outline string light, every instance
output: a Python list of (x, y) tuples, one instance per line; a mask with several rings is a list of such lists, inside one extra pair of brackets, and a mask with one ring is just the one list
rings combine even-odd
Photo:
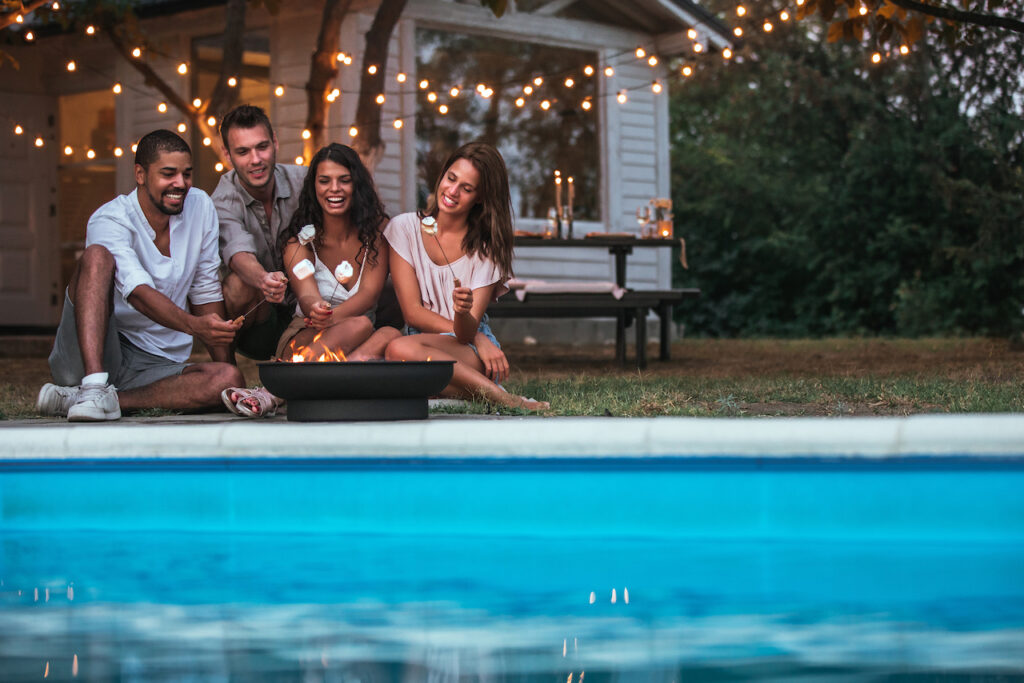
[(907, 55), (910, 51), (908, 46), (906, 45), (901, 45), (899, 49), (900, 54), (903, 55)]
[(880, 63), (882, 58), (880, 53), (876, 52), (872, 54), (871, 59), (872, 63), (876, 64)]
[(746, 8), (742, 5), (740, 5), (736, 7), (736, 14), (741, 17), (745, 15), (746, 13)]
[(24, 131), (24, 130), (21, 125), (15, 125), (14, 129), (14, 133), (17, 135), (22, 135)]
[(687, 31), (687, 37), (691, 40), (696, 40), (698, 36), (697, 31), (692, 28)]
[(187, 125), (183, 122), (178, 124), (177, 129), (180, 133), (185, 133), (187, 130)]
[(69, 145), (65, 146), (63, 151), (66, 156), (71, 156), (73, 153), (73, 148)]
[(736, 37), (741, 37), (743, 34), (743, 30), (741, 27), (738, 27), (734, 28), (733, 32)]
[(58, 11), (60, 8), (60, 3), (55, 1), (56, 2), (53, 2), (51, 6), (53, 11)]
[(177, 70), (180, 75), (186, 75), (188, 72), (188, 68), (187, 64), (183, 62), (178, 65)]
[(543, 77), (538, 76), (533, 79), (533, 84), (538, 87), (542, 85), (544, 81)]
[(217, 172), (222, 172), (224, 169), (224, 164), (221, 162), (217, 162), (214, 167)]
[(346, 53), (342, 52), (338, 52), (336, 56), (336, 61), (341, 62), (339, 63), (344, 63), (347, 57)]
[(236, 87), (238, 82), (236, 77), (233, 76), (228, 78), (227, 83), (229, 87)]
[(113, 153), (115, 157), (119, 158), (123, 156), (123, 150), (120, 146), (113, 148)]
[(796, 5), (799, 7), (804, 5), (805, 1), (806, 0), (796, 0)]
[(438, 97), (436, 93), (434, 92), (430, 92), (427, 96), (427, 100), (432, 103), (436, 102)]
[(770, 21), (765, 21), (763, 25), (763, 29), (766, 33), (772, 31), (774, 27)]
[(375, 100), (378, 105), (382, 105), (385, 103), (386, 99), (384, 94), (378, 94), (375, 99)]
[(613, 76), (615, 72), (613, 67), (609, 66), (607, 66), (604, 70), (604, 75), (607, 77), (611, 77)]
[(352, 57), (347, 55), (345, 56), (344, 63), (346, 66), (351, 65), (352, 61)]
[(131, 53), (134, 58), (140, 58), (142, 54), (142, 49), (139, 47), (135, 47), (132, 51)]
[(724, 59), (728, 60), (729, 58), (730, 60), (733, 55), (732, 50), (729, 48), (724, 48), (722, 51), (722, 55)]
[(482, 91), (480, 93), (481, 97), (485, 98), (486, 99), (490, 98), (493, 94), (493, 89), (487, 87)]
[(523, 107), (525, 104), (525, 99), (522, 97), (518, 97), (515, 101), (515, 106), (519, 108)]
[(33, 41), (35, 37), (33, 32), (31, 31), (27, 31), (24, 36), (26, 41), (28, 42), (32, 42)]
[(570, 77), (569, 77), (565, 79), (564, 84), (566, 88), (570, 88), (574, 87), (575, 83), (575, 81)]
[(425, 90), (429, 87), (429, 83), (428, 80), (424, 79), (420, 81), (418, 85), (421, 90)]
[(868, 9), (866, 6), (862, 5), (859, 8), (859, 13), (862, 17), (868, 13)]
[(457, 87), (452, 87), (449, 92), (450, 97), (455, 98), (460, 94), (460, 89), (456, 86)]
[(122, 91), (122, 85), (119, 83), (115, 83), (112, 88), (113, 93), (116, 94), (120, 94)]
[(209, 116), (207, 119), (207, 123), (211, 128), (215, 126), (216, 124), (216, 118), (213, 116)]
[(34, 143), (37, 148), (40, 148), (44, 146), (44, 141), (42, 137), (36, 137)]
[(284, 96), (285, 90), (285, 89), (283, 85), (277, 85), (275, 88), (274, 92), (275, 96), (280, 97)]
[(584, 74), (589, 77), (593, 75), (594, 73), (594, 68), (590, 65), (586, 65), (583, 70)]
[(353, 138), (357, 136), (359, 131), (358, 130), (355, 126), (351, 126), (348, 131), (351, 138), (352, 136)]
[(405, 73), (401, 72), (397, 74), (396, 75), (396, 81), (399, 83), (405, 83), (407, 79), (407, 75)]
[(692, 67), (688, 65), (685, 65), (681, 70), (681, 72), (684, 77), (688, 77), (692, 75), (693, 71)]
[(164, 102), (160, 102), (157, 107), (157, 110), (161, 113), (166, 113), (167, 109), (167, 104)]
[(651, 55), (647, 61), (648, 61), (649, 66), (654, 67), (658, 64), (658, 60), (656, 56), (652, 55)]
[(195, 109), (199, 109), (200, 108), (202, 104), (202, 100), (201, 99), (197, 97), (192, 102), (192, 104)]
[(545, 99), (540, 104), (541, 109), (545, 111), (549, 110), (551, 106), (551, 102), (549, 100)]
[(534, 88), (531, 85), (527, 85), (523, 87), (523, 91), (525, 95), (530, 95), (534, 92)]
[(15, 16), (15, 22), (21, 25), (24, 21), (24, 17), (20, 13)]
[(444, 104), (443, 104), (438, 107), (438, 109), (439, 113), (443, 115), (447, 114), (449, 110), (448, 106)]
[(782, 10), (779, 16), (781, 21), (785, 22), (789, 20), (790, 16), (788, 12), (786, 10)]
[(294, 162), (297, 165), (304, 165), (304, 161), (305, 161), (304, 157), (300, 155), (300, 156), (295, 157)]
[(374, 75), (377, 73), (378, 67), (375, 65), (372, 65), (368, 66), (367, 71), (370, 75)]
[(645, 50), (641, 47), (637, 47), (635, 53), (637, 59), (643, 59), (646, 55), (646, 54)]
[(131, 150), (134, 155), (137, 151), (138, 144), (137, 143), (133, 143), (131, 146)]
[(628, 98), (625, 90), (620, 90), (617, 96), (617, 101), (621, 104), (626, 103)]
[(592, 103), (589, 99), (585, 99), (581, 104), (581, 108), (586, 111), (589, 111), (592, 107)]
[(700, 43), (694, 43), (693, 48), (694, 52), (698, 53), (702, 52), (704, 48), (702, 44)]
[(209, 136), (205, 136), (202, 141), (203, 146), (209, 146), (212, 144), (212, 140)]
[(66, 68), (68, 72), (73, 72), (76, 70), (77, 66), (75, 61), (70, 59), (67, 63)]
[(86, 35), (87, 35), (91, 36), (95, 34), (96, 30), (94, 26), (92, 25), (88, 25), (85, 30)]
[(662, 91), (662, 86), (659, 81), (654, 81), (652, 84), (652, 91), (656, 94), (660, 94)]
[(96, 153), (93, 149), (88, 149), (86, 153), (87, 158), (91, 160), (95, 158), (96, 157)]
[(310, 130), (308, 129), (303, 129), (301, 133), (301, 136), (303, 140), (310, 140), (312, 135)]
[(400, 119), (396, 119), (393, 124), (394, 128), (398, 130), (402, 129), (403, 125), (404, 125), (402, 120)]

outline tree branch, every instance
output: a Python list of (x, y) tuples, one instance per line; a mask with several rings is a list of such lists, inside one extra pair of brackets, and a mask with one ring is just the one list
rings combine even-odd
[[(353, 147), (359, 154), (364, 163), (372, 172), (383, 153), (384, 145), (380, 135), (382, 106), (375, 101), (378, 94), (384, 93), (390, 40), (393, 31), (406, 5), (407, 0), (382, 0), (369, 30), (366, 34), (360, 89), (356, 113), (356, 125), (360, 132), (353, 142)], [(377, 66), (376, 73), (370, 74), (368, 68), (372, 65)]]
[(219, 120), (229, 111), (238, 98), (239, 87), (230, 87), (227, 82), (230, 77), (239, 77), (243, 60), (244, 44), (244, 34), (247, 0), (228, 0), (225, 9), (225, 29), (220, 73), (212, 94), (206, 104), (201, 110), (201, 114), (212, 114)]
[(959, 10), (943, 6), (933, 5), (915, 0), (887, 0), (893, 4), (902, 8), (938, 18), (960, 23), (964, 23), (987, 27), (1001, 28), (1024, 34), (1024, 21), (1004, 16)]
[(317, 150), (326, 143), (327, 116), (329, 104), (326, 100), (327, 87), (336, 77), (338, 72), (336, 58), (342, 23), (352, 4), (352, 0), (327, 0), (324, 5), (320, 31), (317, 40), (317, 48), (311, 58), (309, 79), (305, 87), (307, 98), (307, 111), (306, 128), (312, 134), (303, 144), (304, 157), (309, 160)]
[(23, 16), (34, 11), (44, 5), (47, 4), (48, 0), (34, 0), (26, 4), (22, 1), (20, 10), (8, 13), (0, 17), (0, 30), (16, 23), (16, 18), (19, 14)]

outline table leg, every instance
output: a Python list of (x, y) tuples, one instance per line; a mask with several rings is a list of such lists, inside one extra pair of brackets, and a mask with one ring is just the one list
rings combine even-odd
[(609, 246), (609, 252), (614, 256), (615, 262), (615, 281), (618, 286), (625, 288), (626, 284), (626, 259), (628, 255), (632, 253), (632, 246), (623, 245)]

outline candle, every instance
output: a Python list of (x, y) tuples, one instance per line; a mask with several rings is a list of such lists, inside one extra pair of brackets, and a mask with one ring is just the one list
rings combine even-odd
[(556, 188), (556, 209), (559, 216), (563, 215), (562, 214), (562, 180), (560, 176), (556, 176), (555, 180)]
[(568, 184), (568, 190), (567, 194), (568, 202), (568, 208), (569, 214), (571, 217), (573, 213), (574, 201), (574, 178), (571, 176), (567, 178)]

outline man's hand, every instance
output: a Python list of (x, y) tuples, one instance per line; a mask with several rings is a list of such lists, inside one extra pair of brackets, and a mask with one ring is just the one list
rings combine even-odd
[(284, 299), (287, 286), (287, 279), (283, 273), (279, 271), (265, 273), (260, 283), (260, 288), (263, 294), (268, 301), (274, 303), (281, 303)]
[(476, 346), (478, 355), (484, 367), (484, 374), (493, 381), (499, 384), (509, 377), (509, 364), (505, 355), (491, 340), (482, 333), (478, 333), (474, 342)]
[(463, 286), (457, 277), (454, 281), (455, 287), (453, 291), (453, 311), (457, 314), (461, 313), (464, 314), (471, 313), (473, 301), (473, 293), (471, 289)]
[(332, 320), (333, 311), (329, 303), (322, 300), (317, 302), (311, 307), (309, 317), (309, 326), (319, 329), (323, 329), (329, 326)]
[(219, 315), (214, 313), (193, 317), (190, 333), (201, 340), (207, 347), (222, 346), (227, 346), (234, 340), (235, 334), (241, 323), (236, 324), (232, 321), (226, 321)]

